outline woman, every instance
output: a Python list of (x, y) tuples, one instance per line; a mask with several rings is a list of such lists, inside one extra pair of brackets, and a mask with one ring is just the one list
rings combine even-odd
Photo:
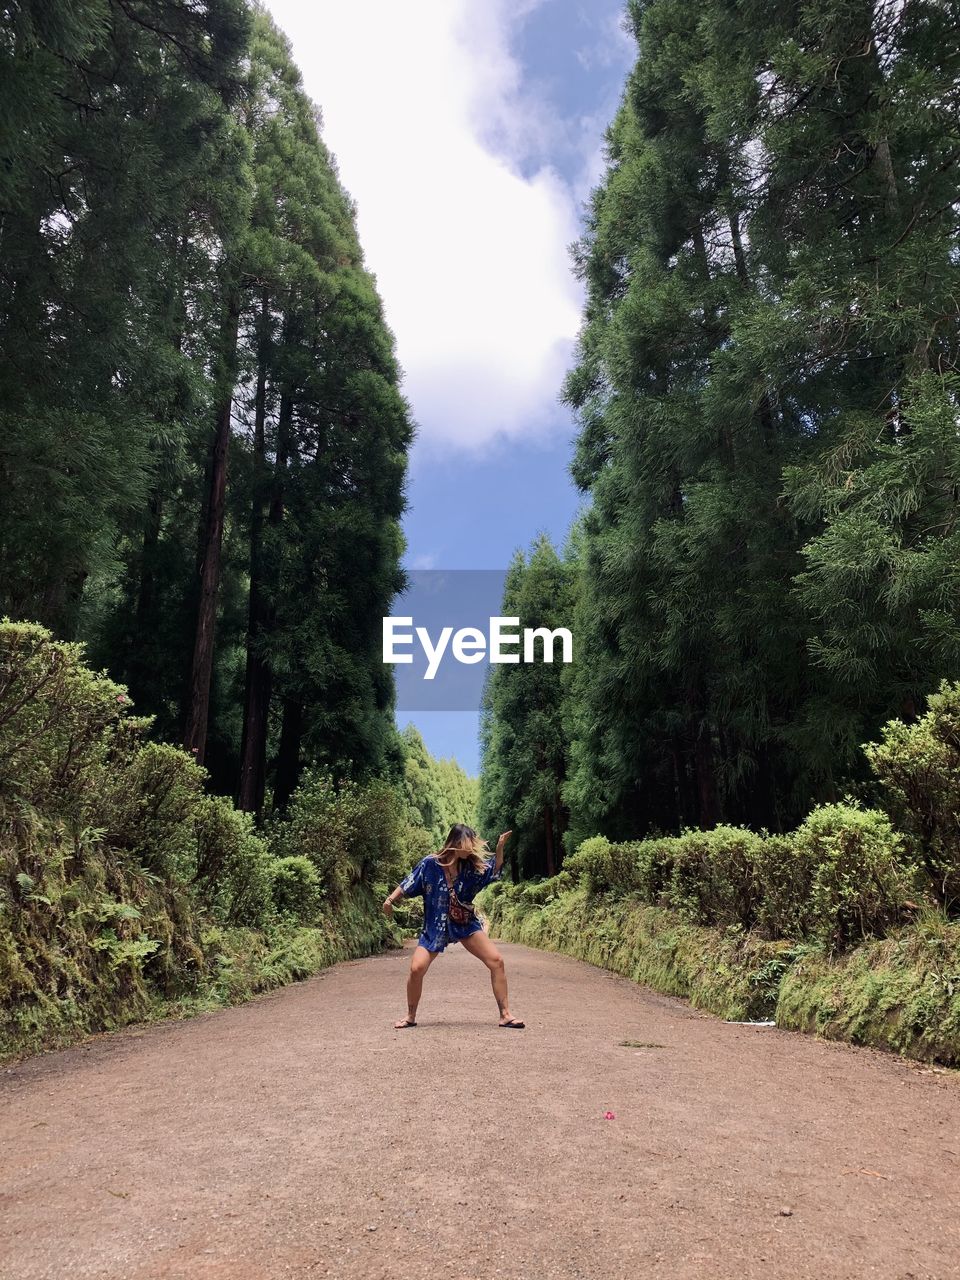
[(523, 1029), (525, 1023), (510, 1015), (504, 962), (471, 904), (478, 891), (502, 875), (504, 847), (512, 832), (500, 834), (494, 858), (483, 858), (488, 846), (471, 827), (456, 823), (452, 828), (441, 851), (423, 858), (383, 903), (383, 911), (389, 918), (395, 902), (404, 897), (424, 896), (424, 927), (413, 955), (407, 983), (408, 1012), (406, 1017), (395, 1022), (395, 1029), (414, 1027), (425, 974), (435, 958), (450, 944), (459, 943), (484, 963), (490, 972), (493, 990), (500, 1012), (499, 1027), (510, 1029)]

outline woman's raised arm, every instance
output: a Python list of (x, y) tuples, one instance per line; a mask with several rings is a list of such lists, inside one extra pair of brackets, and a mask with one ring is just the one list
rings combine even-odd
[(495, 870), (498, 874), (503, 865), (505, 844), (512, 834), (512, 830), (508, 830), (500, 835), (497, 843), (495, 855)]

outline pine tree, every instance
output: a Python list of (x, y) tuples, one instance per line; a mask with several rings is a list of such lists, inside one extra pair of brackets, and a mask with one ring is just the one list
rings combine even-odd
[(157, 409), (143, 395), (172, 401), (180, 377), (171, 311), (170, 243), (216, 172), (212, 141), (205, 173), (196, 168), (196, 140), (215, 139), (245, 35), (245, 8), (233, 0), (215, 0), (203, 7), (169, 4), (159, 19), (146, 5), (106, 6), (19, 5), (11, 11), (4, 55), (11, 61), (0, 98), (3, 199), (0, 226), (0, 382), (3, 422), (0, 468), (6, 498), (0, 518), (1, 598), (4, 610), (50, 623), (63, 635), (76, 635), (85, 596), (115, 570), (117, 535), (146, 508), (156, 464)]
[(400, 518), (410, 425), (390, 336), (357, 240), (354, 209), (337, 176), (286, 41), (261, 9), (238, 0), (72, 5), (19, 2), (5, 15), (0, 94), (0, 479), (0, 611), (43, 621), (86, 642), (91, 660), (123, 679), (161, 737), (180, 737), (209, 768), (216, 789), (239, 792), (244, 807), (260, 811), (272, 769), (275, 799), (289, 797), (304, 762), (327, 765), (341, 775), (400, 774), (403, 754), (392, 720), (393, 685), (379, 657), (379, 619), (400, 583)]
[(263, 12), (255, 16), (246, 92), (237, 113), (250, 142), (253, 188), (250, 221), (225, 262), (222, 380), (217, 394), (201, 555), (201, 584), (186, 731), (186, 744), (201, 753), (208, 723), (224, 527), (230, 518), (226, 455), (233, 446), (230, 422), (237, 413), (251, 424), (249, 491), (237, 490), (232, 516), (249, 530), (249, 591), (238, 804), (259, 813), (266, 791), (272, 707), (280, 707), (273, 799), (281, 808), (295, 789), (304, 758), (359, 774), (400, 768), (391, 720), (392, 684), (379, 659), (379, 620), (400, 582), (398, 564), (406, 453), (411, 435), (407, 408), (398, 391), (399, 372), (373, 283), (364, 268), (350, 204), (319, 135), (317, 111), (304, 92), (286, 41)]
[(577, 634), (588, 659), (575, 671), (569, 707), (572, 835), (627, 835), (725, 819), (775, 827), (790, 823), (816, 798), (829, 796), (854, 764), (854, 749), (886, 716), (908, 710), (957, 657), (953, 520), (956, 486), (956, 382), (957, 28), (938, 5), (708, 3), (694, 9), (671, 0), (630, 5), (639, 56), (608, 138), (609, 164), (576, 259), (589, 292), (577, 364), (566, 391), (581, 420), (574, 475), (593, 500), (583, 524)]
[(401, 734), (404, 751), (403, 785), (409, 808), (411, 823), (427, 832), (434, 848), (440, 848), (450, 829), (455, 823), (476, 824), (476, 780), (468, 777), (455, 759), (435, 759), (428, 751), (421, 735), (414, 725), (408, 724)]
[[(562, 844), (568, 817), (562, 794), (567, 766), (563, 711), (564, 669), (559, 648), (551, 662), (546, 662), (538, 640), (533, 662), (493, 666), (485, 689), (479, 810), (482, 825), (491, 831), (511, 827), (510, 858), (515, 878), (556, 874), (562, 857)], [(504, 617), (518, 617), (520, 629), (572, 629), (572, 601), (569, 569), (543, 534), (532, 545), (528, 556), (516, 555), (507, 574), (501, 611)]]

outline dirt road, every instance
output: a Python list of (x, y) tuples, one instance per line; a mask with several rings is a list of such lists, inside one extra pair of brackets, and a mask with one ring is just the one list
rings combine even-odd
[(621, 1279), (637, 1276), (735, 1278), (960, 1277), (960, 1077), (774, 1030), (728, 1025), (578, 962), (506, 946), (513, 1011), (527, 1019), (526, 1031), (499, 1031), (484, 969), (457, 947), (432, 966), (418, 1028), (395, 1033), (407, 958), (397, 953), (349, 964), (236, 1009), (102, 1038), (84, 1047), (35, 1059), (0, 1072), (0, 1273), (5, 1279), (255, 1280), (333, 1276), (346, 1280)]

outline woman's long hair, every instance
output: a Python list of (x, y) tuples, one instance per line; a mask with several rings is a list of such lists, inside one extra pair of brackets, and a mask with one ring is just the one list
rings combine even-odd
[(445, 869), (459, 859), (468, 860), (476, 871), (484, 871), (486, 864), (483, 854), (490, 854), (486, 841), (482, 839), (474, 829), (463, 824), (455, 824), (451, 829), (444, 843), (443, 848), (434, 855)]

